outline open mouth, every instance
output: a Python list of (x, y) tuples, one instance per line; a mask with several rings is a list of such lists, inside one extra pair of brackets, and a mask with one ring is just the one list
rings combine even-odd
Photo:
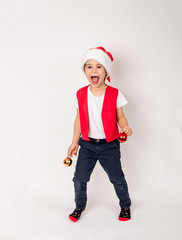
[(97, 84), (99, 80), (99, 77), (97, 76), (91, 76), (91, 77), (93, 84)]

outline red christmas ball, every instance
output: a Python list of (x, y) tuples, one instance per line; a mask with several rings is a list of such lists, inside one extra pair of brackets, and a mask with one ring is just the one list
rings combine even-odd
[(127, 134), (125, 133), (119, 133), (118, 137), (117, 137), (119, 141), (119, 142), (124, 143), (122, 142), (126, 142), (127, 138)]

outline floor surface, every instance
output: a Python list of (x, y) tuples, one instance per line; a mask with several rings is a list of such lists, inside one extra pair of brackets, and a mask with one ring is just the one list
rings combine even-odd
[(68, 218), (68, 215), (72, 212), (73, 208), (69, 202), (66, 206), (62, 206), (54, 204), (40, 204), (40, 202), (21, 216), (20, 223), (16, 229), (14, 229), (14, 233), (4, 234), (0, 234), (0, 240), (74, 240), (81, 240), (79, 239), (88, 240), (118, 240), (122, 239), (127, 240), (172, 240), (170, 239), (178, 240), (182, 240), (182, 229), (180, 221), (181, 204), (177, 203), (173, 205), (167, 201), (159, 202), (147, 198), (145, 199), (134, 199), (131, 209), (132, 220), (126, 222), (122, 222), (118, 220), (120, 208), (107, 202), (95, 204), (96, 203), (89, 202), (85, 211), (83, 212), (79, 221), (75, 223)]

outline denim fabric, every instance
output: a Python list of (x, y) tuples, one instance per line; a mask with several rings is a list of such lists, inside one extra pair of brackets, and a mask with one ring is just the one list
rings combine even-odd
[(120, 148), (120, 144), (117, 139), (111, 142), (107, 142), (105, 139), (99, 140), (94, 139), (90, 138), (91, 141), (86, 141), (81, 138), (80, 137), (79, 142), (80, 147), (79, 151), (73, 179), (75, 192), (75, 199), (76, 207), (79, 208), (85, 209), (87, 200), (87, 183), (90, 179), (91, 174), (96, 164), (97, 160), (98, 160), (103, 168), (106, 172), (108, 176), (110, 181), (113, 185), (117, 196), (119, 199), (119, 204), (121, 208), (127, 208), (131, 206), (131, 201), (129, 196), (127, 182), (126, 182), (124, 174), (122, 170), (120, 158), (121, 157)]

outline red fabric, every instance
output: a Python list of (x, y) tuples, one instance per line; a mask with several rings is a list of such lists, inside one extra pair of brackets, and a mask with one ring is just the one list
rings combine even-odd
[(71, 216), (69, 216), (69, 219), (73, 221), (73, 222), (77, 222), (79, 220)]
[[(119, 131), (116, 119), (116, 105), (118, 93), (118, 89), (114, 88), (110, 86), (107, 86), (105, 93), (105, 97), (104, 97), (102, 110), (101, 115), (104, 130), (107, 142), (108, 142), (112, 141), (116, 139), (119, 133)], [(88, 113), (88, 109), (87, 94), (88, 86), (82, 88), (77, 91), (78, 105), (79, 106), (80, 122), (82, 138), (85, 140), (90, 141), (89, 137), (88, 136), (89, 120)]]
[(127, 221), (131, 219), (127, 218), (119, 217), (118, 219), (121, 221)]
[(110, 83), (110, 76), (108, 76), (107, 79)]

